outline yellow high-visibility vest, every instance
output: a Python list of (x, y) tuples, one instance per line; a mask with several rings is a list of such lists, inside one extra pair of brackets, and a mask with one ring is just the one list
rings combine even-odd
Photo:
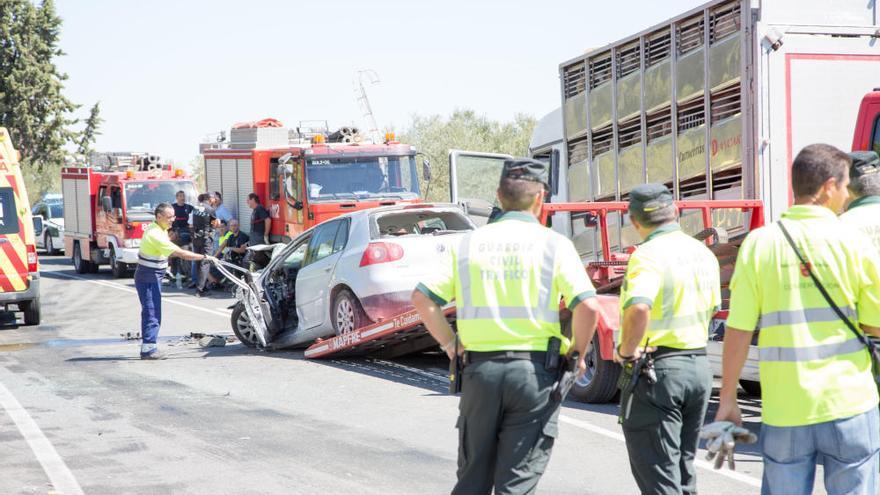
[(873, 244), (879, 255), (880, 253), (880, 196), (866, 196), (853, 201), (845, 212), (839, 218), (845, 223), (860, 230)]
[(465, 235), (458, 246), (443, 258), (436, 273), (418, 285), (418, 289), (442, 306), (452, 299), (456, 300), (458, 334), (465, 349), (478, 352), (506, 350), (525, 351), (545, 351), (550, 337), (562, 339), (561, 353), (567, 352), (571, 342), (562, 335), (559, 322), (559, 307), (562, 299), (570, 309), (587, 298), (595, 296), (595, 290), (571, 241), (538, 223), (532, 215), (522, 212), (507, 212), (494, 222)]
[(717, 259), (705, 244), (682, 232), (678, 224), (672, 223), (659, 227), (646, 238), (630, 257), (620, 299), (622, 312), (631, 305), (638, 303), (646, 304), (651, 308), (649, 325), (640, 345), (660, 346), (681, 349), (698, 349), (706, 346), (711, 318), (720, 307), (720, 271)]
[[(731, 284), (731, 298), (728, 328), (749, 331), (761, 328), (758, 340), (763, 421), (770, 426), (800, 426), (821, 423), (861, 414), (878, 405), (878, 393), (871, 374), (871, 360), (865, 348), (829, 306), (807, 273), (801, 269), (800, 263), (778, 225), (773, 224), (751, 231), (741, 246)], [(819, 206), (795, 205), (782, 215), (782, 220), (816, 275), (838, 306), (852, 321), (872, 326), (880, 326), (880, 265), (867, 239), (859, 232), (840, 221), (831, 210)]]

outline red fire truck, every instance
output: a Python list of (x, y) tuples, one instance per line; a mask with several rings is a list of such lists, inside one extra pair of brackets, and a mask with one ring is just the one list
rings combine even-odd
[(196, 192), (193, 181), (180, 169), (172, 170), (172, 166), (146, 162), (102, 171), (87, 167), (70, 167), (62, 169), (62, 185), (65, 220), (64, 244), (66, 253), (70, 253), (77, 273), (95, 273), (101, 264), (109, 264), (114, 276), (123, 277), (130, 273), (138, 259), (138, 249), (144, 228), (154, 220), (153, 210), (161, 202), (174, 202), (176, 191), (186, 192), (188, 203), (195, 204)]
[[(306, 129), (302, 126), (292, 129), (282, 128), (276, 120), (271, 127), (260, 127), (260, 123), (237, 125), (231, 130), (229, 142), (202, 145), (208, 191), (221, 193), (224, 203), (241, 223), (241, 229), (250, 234), (251, 209), (246, 202), (250, 193), (256, 193), (271, 215), (270, 239), (274, 242), (289, 240), (308, 228), (336, 216), (353, 211), (405, 202), (419, 202), (420, 196), (415, 147), (397, 142), (393, 133), (387, 133), (383, 143), (365, 143), (356, 129), (344, 127), (331, 134), (326, 127)], [(422, 170), (425, 180), (430, 180), (430, 170), (425, 159)]]

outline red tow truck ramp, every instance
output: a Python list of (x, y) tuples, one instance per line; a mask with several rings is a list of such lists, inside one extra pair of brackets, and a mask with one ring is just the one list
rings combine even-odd
[[(384, 358), (391, 358), (418, 351), (428, 349), (437, 345), (424, 326), (417, 311), (412, 310), (397, 315), (387, 320), (375, 323), (341, 335), (326, 339), (320, 339), (305, 350), (305, 357), (311, 359), (335, 357), (367, 355)], [(455, 322), (455, 306), (447, 305), (443, 310), (448, 321)]]

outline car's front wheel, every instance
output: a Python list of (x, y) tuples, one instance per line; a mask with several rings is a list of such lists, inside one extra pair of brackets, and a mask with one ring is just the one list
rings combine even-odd
[(248, 315), (243, 303), (238, 303), (233, 309), (231, 317), (231, 323), (233, 331), (236, 336), (243, 345), (253, 348), (257, 346), (258, 338), (255, 331), (252, 326)]
[(369, 320), (359, 302), (353, 293), (348, 289), (342, 289), (335, 296), (333, 302), (331, 315), (333, 325), (336, 335), (342, 335), (351, 332), (368, 324)]

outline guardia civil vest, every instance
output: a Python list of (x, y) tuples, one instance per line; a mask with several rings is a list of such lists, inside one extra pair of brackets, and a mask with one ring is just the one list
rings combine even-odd
[(140, 244), (138, 256), (138, 264), (135, 276), (135, 280), (149, 281), (162, 278), (168, 266), (168, 256), (179, 248), (171, 242), (166, 231), (156, 223), (152, 222), (144, 231)]
[(865, 196), (852, 202), (846, 212), (841, 215), (840, 219), (845, 223), (860, 230), (872, 243), (880, 255), (880, 196)]
[(571, 342), (561, 334), (559, 320), (560, 300), (571, 308), (588, 297), (595, 297), (595, 291), (586, 273), (585, 268), (570, 240), (539, 224), (532, 215), (521, 212), (506, 212), (494, 222), (465, 235), (458, 246), (438, 263), (437, 272), (416, 287), (442, 306), (452, 299), (456, 301), (458, 334), (465, 349), (478, 352), (506, 350), (529, 351), (545, 351), (550, 337), (558, 337), (562, 342), (561, 352), (566, 352)]
[[(815, 424), (853, 416), (877, 407), (878, 393), (872, 377), (870, 357), (864, 347), (829, 306), (807, 273), (802, 271), (796, 255), (786, 241), (778, 225), (773, 224), (751, 231), (741, 246), (731, 284), (731, 298), (727, 332), (760, 328), (758, 339), (763, 421), (771, 426), (799, 426)], [(782, 220), (816, 275), (841, 310), (855, 323), (880, 326), (880, 273), (876, 256), (862, 234), (840, 221), (831, 210), (819, 206), (795, 205), (782, 215)]]
[(720, 307), (720, 273), (717, 259), (705, 244), (682, 232), (678, 224), (672, 223), (656, 228), (634, 252), (629, 259), (621, 295), (621, 311), (636, 303), (643, 303), (650, 307), (650, 321), (640, 345), (660, 346), (681, 349), (698, 349), (706, 346), (711, 318)]

